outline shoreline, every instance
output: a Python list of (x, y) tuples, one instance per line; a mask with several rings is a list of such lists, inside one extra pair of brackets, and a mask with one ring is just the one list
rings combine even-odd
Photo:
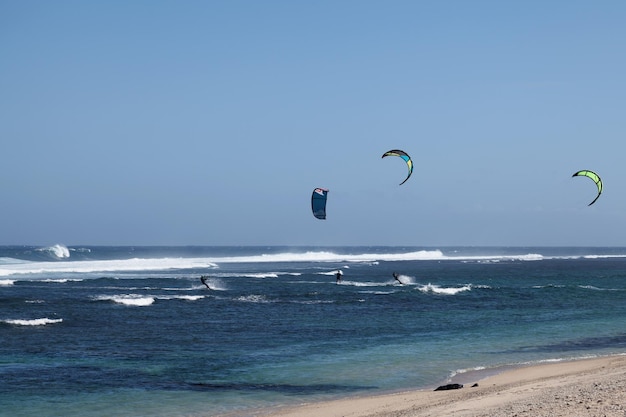
[(626, 413), (626, 354), (601, 357), (526, 365), (487, 375), (477, 373), (477, 380), (465, 384), (461, 389), (440, 391), (428, 390), (416, 390), (368, 396), (362, 396), (264, 409), (248, 410), (244, 413), (224, 414), (263, 417), (436, 417), (453, 416), (457, 417), (530, 416), (549, 416), (554, 417), (589, 416), (624, 417)]

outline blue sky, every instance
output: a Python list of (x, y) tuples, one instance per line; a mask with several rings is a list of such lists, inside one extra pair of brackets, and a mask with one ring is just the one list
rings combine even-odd
[[(400, 245), (423, 246), (476, 245), (561, 245), (626, 246), (626, 24), (626, 3), (622, 1), (204, 1), (0, 1), (0, 135), (2, 139), (0, 244), (185, 245)], [(330, 188), (327, 221), (312, 217), (309, 198), (314, 187)], [(407, 168), (399, 158), (380, 159), (385, 151), (398, 148), (410, 153), (416, 166), (412, 178), (400, 187)], [(592, 207), (596, 187), (589, 179), (570, 177), (579, 169), (593, 169), (604, 179), (604, 193)]]

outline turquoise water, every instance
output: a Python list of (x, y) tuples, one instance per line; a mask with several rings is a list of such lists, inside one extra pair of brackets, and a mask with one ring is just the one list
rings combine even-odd
[[(415, 248), (369, 247), (311, 248), (294, 247), (57, 247), (0, 247), (0, 414), (16, 416), (146, 416), (214, 415), (235, 411), (244, 416), (250, 408), (414, 388), (430, 388), (477, 369), (626, 352), (626, 248)], [(200, 275), (207, 275), (210, 290), (200, 282)], [(337, 285), (334, 273), (343, 271), (343, 280)], [(391, 273), (397, 272), (402, 284), (395, 281)]]

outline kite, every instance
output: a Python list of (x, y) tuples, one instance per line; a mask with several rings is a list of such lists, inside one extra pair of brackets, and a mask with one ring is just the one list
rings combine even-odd
[(587, 205), (589, 206), (595, 203), (596, 200), (598, 199), (602, 192), (603, 188), (602, 182), (600, 178), (595, 172), (587, 170), (582, 170), (573, 174), (573, 177), (578, 176), (584, 176), (588, 177), (594, 181), (597, 187), (598, 191), (598, 193), (594, 200), (590, 203)]
[(407, 163), (408, 169), (408, 175), (404, 181), (399, 184), (401, 185), (408, 180), (412, 173), (413, 169), (413, 163), (409, 155), (403, 151), (401, 150), (391, 150), (389, 151), (384, 153), (382, 157), (383, 158), (387, 156), (397, 156), (401, 158)]
[(327, 195), (329, 190), (321, 188), (315, 188), (313, 191), (311, 200), (312, 210), (314, 216), (319, 219), (326, 219), (326, 207)]

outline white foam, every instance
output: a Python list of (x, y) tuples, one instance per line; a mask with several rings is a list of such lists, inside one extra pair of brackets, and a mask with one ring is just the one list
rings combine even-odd
[(252, 263), (275, 262), (364, 262), (387, 261), (433, 260), (445, 258), (440, 250), (420, 251), (401, 253), (375, 254), (366, 253), (364, 254), (338, 254), (333, 252), (323, 251), (310, 251), (299, 253), (290, 253), (268, 254), (234, 257), (210, 258), (217, 263)]
[(452, 371), (449, 377), (452, 378), (460, 374), (470, 373), (473, 372), (482, 371), (488, 369), (484, 366), (479, 366), (481, 365), (470, 368), (467, 368), (459, 369)]
[(250, 278), (275, 278), (279, 277), (277, 273), (250, 273), (246, 274), (237, 275), (240, 276)]
[(69, 250), (81, 253), (91, 253), (91, 249), (87, 248), (73, 248)]
[(1, 320), (5, 323), (14, 325), (25, 326), (41, 326), (49, 324), (61, 323), (64, 319), (57, 319), (41, 318), (39, 319), (13, 319)]
[(15, 281), (14, 280), (4, 279), (5, 280), (0, 280), (0, 286), (9, 286), (14, 285)]
[[(497, 262), (505, 260), (512, 261), (537, 261), (545, 259), (543, 255), (532, 253), (516, 255), (487, 255), (483, 256), (445, 255), (439, 250), (420, 250), (411, 252), (391, 253), (380, 253), (340, 254), (328, 251), (289, 252), (274, 254), (265, 254), (246, 256), (186, 258), (158, 258), (152, 259), (138, 258), (118, 260), (71, 261), (67, 260), (48, 262), (40, 262), (4, 261), (0, 262), (0, 277), (21, 274), (103, 273), (112, 272), (156, 271), (178, 269), (208, 269), (217, 268), (219, 264), (225, 263), (318, 262), (323, 263), (328, 262), (371, 263), (375, 264), (381, 261), (391, 262), (396, 261), (443, 261), (447, 260), (469, 262)], [(52, 252), (58, 259), (69, 258), (69, 251), (62, 244), (44, 249)], [(256, 277), (273, 277), (281, 273), (272, 272), (264, 274), (257, 274)], [(341, 267), (347, 269), (349, 265)]]
[(156, 297), (157, 299), (162, 300), (170, 300), (177, 299), (189, 301), (196, 301), (205, 298), (205, 296), (203, 295), (179, 295), (175, 296), (160, 296)]
[(585, 289), (597, 291), (623, 291), (623, 289), (613, 288), (602, 288), (591, 285), (579, 285), (578, 287), (582, 289)]
[(360, 282), (356, 281), (344, 280), (343, 279), (335, 284), (340, 285), (345, 285), (359, 287), (377, 287), (381, 286), (381, 283), (371, 282)]
[(199, 300), (204, 298), (206, 297), (202, 295), (196, 296), (188, 295), (186, 296), (179, 296), (174, 298), (176, 298), (184, 300), (193, 301)]
[(418, 286), (418, 290), (425, 293), (430, 293), (446, 295), (455, 295), (462, 292), (469, 291), (473, 288), (469, 284), (462, 287), (442, 287), (429, 283), (430, 284), (422, 285)]
[(146, 296), (131, 294), (126, 295), (102, 296), (95, 297), (95, 300), (102, 301), (112, 301), (116, 303), (125, 305), (130, 306), (147, 306), (151, 305), (155, 302), (155, 298), (150, 296)]
[(0, 265), (0, 276), (7, 276), (19, 274), (69, 273), (117, 272), (152, 271), (175, 269), (214, 268), (218, 265), (205, 258), (166, 258), (150, 259), (135, 258), (123, 260), (83, 261), (39, 262), (31, 262), (18, 264)]
[(491, 263), (498, 263), (502, 261), (538, 261), (546, 259), (543, 255), (530, 253), (529, 254), (515, 255), (500, 255), (462, 256), (447, 256), (443, 259), (450, 260), (460, 260), (466, 262)]
[(60, 244), (57, 244), (50, 247), (48, 247), (37, 249), (37, 251), (44, 252), (48, 252), (52, 254), (55, 258), (61, 259), (70, 258), (70, 253), (69, 249), (65, 246)]
[(250, 295), (246, 296), (241, 296), (236, 298), (236, 301), (244, 302), (257, 303), (269, 303), (269, 302), (265, 296), (261, 295)]
[(601, 259), (618, 258), (622, 258), (626, 257), (626, 255), (622, 254), (618, 255), (587, 255), (583, 256), (583, 258), (588, 259)]

